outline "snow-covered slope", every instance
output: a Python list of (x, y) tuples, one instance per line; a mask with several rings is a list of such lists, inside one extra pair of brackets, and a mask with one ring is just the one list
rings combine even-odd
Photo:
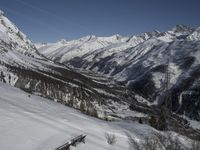
[(0, 149), (12, 149), (14, 145), (16, 150), (34, 150), (45, 149), (52, 150), (68, 141), (72, 138), (78, 135), (83, 134), (87, 134), (86, 140), (86, 144), (81, 144), (75, 149), (94, 149), (98, 150), (109, 149), (111, 148), (106, 142), (104, 135), (107, 131), (108, 132), (116, 134), (118, 140), (117, 144), (113, 148), (115, 149), (124, 150), (128, 149), (128, 140), (125, 133), (126, 132), (130, 133), (129, 129), (133, 128), (132, 129), (132, 134), (140, 139), (141, 134), (146, 134), (154, 130), (144, 125), (137, 127), (137, 124), (115, 123), (108, 123), (89, 117), (55, 102), (51, 101), (35, 96), (28, 97), (28, 94), (21, 91), (21, 90), (10, 87), (4, 84), (0, 83), (0, 116), (1, 120), (0, 127), (1, 132), (0, 139)]
[[(145, 136), (150, 136), (155, 133), (159, 134), (161, 133), (148, 126), (131, 122), (132, 123), (120, 122), (107, 122), (90, 117), (84, 115), (77, 111), (52, 101), (37, 96), (31, 95), (29, 98), (28, 94), (20, 90), (1, 83), (0, 84), (0, 130), (0, 149), (4, 150), (13, 149), (13, 146), (17, 150), (53, 150), (58, 147), (69, 141), (78, 135), (83, 134), (87, 135), (85, 144), (79, 144), (76, 148), (72, 146), (72, 150), (93, 150), (129, 150), (131, 147), (129, 139), (131, 137), (137, 142), (141, 142)], [(109, 145), (105, 137), (105, 133), (114, 134), (116, 137), (116, 144), (112, 145)], [(186, 145), (187, 138), (180, 136), (181, 141)]]

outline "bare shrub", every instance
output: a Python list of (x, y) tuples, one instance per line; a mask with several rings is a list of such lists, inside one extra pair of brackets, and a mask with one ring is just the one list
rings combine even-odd
[(141, 150), (143, 149), (146, 150), (157, 150), (161, 148), (159, 147), (161, 147), (159, 143), (159, 139), (156, 137), (146, 137), (143, 144), (142, 143), (142, 147)]
[(139, 143), (134, 140), (131, 136), (128, 136), (130, 147), (130, 149), (135, 150), (160, 150), (162, 149), (158, 139), (154, 136), (152, 137), (146, 137), (145, 136), (144, 141), (140, 142)]
[(126, 134), (128, 138), (128, 142), (130, 147), (128, 148), (131, 150), (142, 150), (139, 148), (141, 148), (139, 143), (135, 141), (135, 139), (128, 133), (126, 133)]
[[(135, 150), (188, 150), (188, 148), (184, 147), (178, 139), (177, 137), (172, 135), (173, 134), (162, 135), (158, 133), (154, 133), (149, 136), (145, 137), (143, 141), (138, 143), (129, 135), (128, 136), (130, 148), (134, 149)], [(195, 148), (190, 150), (199, 150), (198, 144), (197, 143), (193, 143), (193, 146), (191, 146)]]
[(178, 139), (177, 135), (175, 136), (170, 133), (165, 134), (167, 135), (155, 134), (155, 135), (159, 140), (161, 145), (163, 146), (165, 150), (186, 150), (187, 148), (186, 149)]
[(105, 133), (105, 137), (107, 141), (108, 144), (113, 145), (117, 142), (116, 136), (113, 134)]
[(200, 150), (200, 142), (198, 141), (193, 141), (191, 146), (191, 150)]

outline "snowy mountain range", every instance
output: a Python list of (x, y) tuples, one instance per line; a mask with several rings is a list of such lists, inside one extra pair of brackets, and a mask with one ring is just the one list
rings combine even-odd
[[(169, 92), (172, 99), (172, 110), (188, 116), (195, 119), (200, 120), (199, 112), (200, 108), (199, 94), (200, 80), (199, 82), (200, 72), (200, 28), (193, 28), (182, 25), (178, 25), (166, 32), (161, 32), (157, 31), (149, 32), (139, 35), (125, 37), (118, 35), (114, 35), (110, 37), (105, 37), (87, 36), (73, 41), (62, 40), (55, 43), (39, 44), (35, 44), (39, 52), (48, 58), (55, 62), (61, 63), (67, 66), (81, 70), (93, 72), (95, 74), (100, 74), (108, 77), (112, 77), (118, 84), (126, 86), (153, 104), (162, 104), (163, 102), (160, 98), (163, 93), (163, 87), (166, 71), (169, 70), (170, 74), (169, 84), (170, 92)], [(194, 100), (188, 100), (189, 97)]]

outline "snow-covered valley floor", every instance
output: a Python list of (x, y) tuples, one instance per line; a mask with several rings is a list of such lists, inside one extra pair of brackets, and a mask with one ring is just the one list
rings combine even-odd
[[(0, 83), (0, 150), (9, 150), (14, 148), (16, 150), (53, 150), (57, 147), (69, 141), (78, 135), (83, 134), (87, 135), (85, 144), (81, 144), (76, 147), (72, 147), (73, 150), (129, 150), (130, 148), (128, 139), (126, 134), (130, 134), (135, 140), (139, 140), (141, 138), (155, 130), (148, 126), (135, 123), (117, 122), (108, 122), (96, 119), (82, 114), (76, 110), (70, 108), (55, 102), (36, 96), (32, 95), (29, 98), (28, 94), (16, 88)], [(115, 134), (117, 140), (116, 144), (112, 146), (108, 144), (105, 137), (105, 133), (110, 133)]]

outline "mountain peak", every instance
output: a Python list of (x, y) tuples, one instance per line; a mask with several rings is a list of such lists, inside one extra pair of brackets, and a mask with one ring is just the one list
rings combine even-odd
[(186, 32), (190, 32), (190, 33), (194, 31), (194, 28), (181, 24), (177, 25), (171, 30), (174, 31), (175, 33)]
[(1, 9), (0, 12), (0, 16), (4, 15), (4, 13)]
[(144, 39), (145, 40), (146, 40), (152, 37), (156, 36), (160, 34), (160, 32), (156, 30), (154, 30), (150, 32), (146, 32), (142, 34), (142, 36)]
[(123, 37), (119, 34), (114, 34), (116, 35), (111, 36), (118, 40)]
[(93, 39), (97, 37), (94, 35), (88, 35), (83, 37), (82, 37), (78, 40), (85, 41), (91, 41), (89, 40)]
[(56, 43), (60, 43), (64, 44), (69, 40), (63, 39), (60, 40)]

